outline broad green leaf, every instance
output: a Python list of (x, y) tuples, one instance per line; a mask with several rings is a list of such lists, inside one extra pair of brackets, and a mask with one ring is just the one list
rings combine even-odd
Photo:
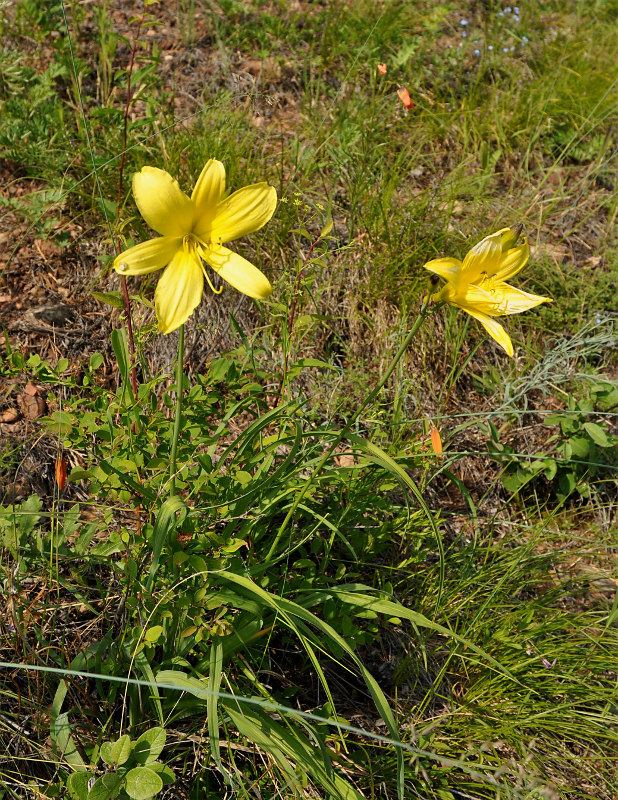
[(333, 220), (329, 219), (326, 223), (322, 229), (320, 233), (320, 238), (322, 238), (326, 236), (331, 232), (333, 225)]
[(129, 771), (126, 776), (125, 786), (125, 790), (129, 796), (135, 800), (149, 800), (157, 794), (163, 787), (163, 782), (160, 776), (153, 770), (144, 766), (139, 766)]
[(69, 793), (73, 800), (86, 800), (89, 791), (88, 787), (90, 778), (90, 773), (86, 771), (81, 771), (70, 774), (67, 779), (66, 786)]
[(155, 625), (147, 629), (144, 637), (147, 642), (152, 643), (157, 642), (160, 638), (164, 630), (163, 626), (159, 625)]
[(98, 352), (91, 354), (89, 362), (89, 367), (92, 372), (96, 371), (98, 369), (102, 366), (104, 362), (104, 358), (102, 354)]
[(156, 760), (161, 753), (164, 747), (166, 739), (166, 732), (164, 728), (160, 727), (155, 727), (143, 733), (136, 742), (133, 748), (133, 756), (137, 764), (146, 765)]
[(124, 309), (124, 301), (119, 292), (91, 292), (91, 295), (98, 301), (112, 306), (120, 310)]
[(114, 789), (105, 784), (103, 777), (99, 777), (94, 783), (89, 791), (87, 796), (88, 800), (109, 800), (113, 797)]
[(547, 479), (551, 481), (555, 476), (557, 472), (557, 468), (556, 459), (547, 458), (543, 461), (544, 469), (544, 474)]
[(102, 781), (105, 786), (111, 791), (113, 797), (115, 797), (121, 784), (124, 782), (124, 776), (120, 773), (111, 772), (113, 773), (108, 773), (102, 776)]
[(603, 448), (611, 447), (613, 443), (608, 437), (606, 432), (602, 427), (595, 423), (591, 422), (585, 422), (583, 426), (590, 437), (597, 445)]
[(580, 459), (587, 459), (590, 454), (590, 440), (584, 436), (576, 436), (569, 438), (567, 444), (570, 450), (570, 454), (569, 457), (574, 457)]
[(62, 438), (70, 434), (73, 429), (73, 425), (71, 417), (66, 412), (60, 411), (54, 411), (52, 415), (42, 417), (37, 421), (49, 430), (50, 433)]
[(115, 766), (124, 764), (130, 756), (132, 747), (131, 739), (127, 734), (123, 734), (120, 738), (113, 742), (106, 742), (102, 744), (100, 751), (101, 759), (110, 766)]

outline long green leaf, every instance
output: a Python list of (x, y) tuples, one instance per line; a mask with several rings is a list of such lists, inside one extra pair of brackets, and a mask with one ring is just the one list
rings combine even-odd
[(341, 601), (361, 608), (365, 611), (371, 611), (391, 617), (404, 618), (419, 627), (426, 628), (458, 642), (485, 659), (499, 671), (514, 681), (519, 682), (511, 672), (498, 661), (481, 648), (462, 636), (424, 616), (419, 612), (413, 611), (398, 603), (374, 597), (365, 591), (371, 591), (369, 587), (361, 587), (365, 590), (361, 594), (360, 587), (354, 591), (347, 591), (341, 588), (333, 587), (326, 590), (316, 590), (315, 595), (320, 598), (335, 597)]
[[(159, 565), (160, 557), (163, 547), (168, 541), (171, 533), (185, 517), (187, 513), (187, 508), (184, 502), (179, 496), (175, 495), (166, 499), (159, 509), (152, 536), (151, 543), (153, 558), (146, 584), (148, 591), (152, 590), (155, 575)], [(178, 520), (175, 515), (179, 512)]]
[(434, 534), (440, 557), (440, 576), (436, 604), (438, 610), (441, 606), (441, 598), (443, 589), (445, 573), (445, 559), (442, 538), (435, 521), (434, 517), (425, 500), (422, 493), (416, 484), (404, 469), (381, 448), (359, 436), (349, 434), (348, 438), (362, 450), (366, 452), (368, 458), (389, 471), (404, 485), (410, 489), (416, 498), (424, 513)]
[(124, 397), (128, 403), (134, 403), (135, 401), (130, 381), (130, 355), (128, 346), (126, 330), (123, 328), (119, 329), (114, 329), (111, 334), (111, 342), (118, 366), (122, 381)]
[[(306, 609), (290, 600), (270, 594), (247, 578), (230, 572), (223, 571), (218, 574), (218, 578), (230, 581), (261, 600), (279, 613), (287, 623), (297, 634), (306, 648), (310, 645), (308, 638), (293, 621), (294, 616), (314, 627), (326, 638), (327, 642), (321, 642), (322, 647), (336, 645), (340, 651), (345, 653), (357, 666), (364, 680), (376, 706), (394, 740), (399, 742), (399, 733), (392, 711), (384, 694), (375, 679), (367, 669), (355, 652), (341, 636), (327, 623)], [(398, 797), (403, 800), (404, 795), (403, 788), (404, 770), (403, 753), (401, 748), (397, 748), (398, 778)], [(310, 647), (307, 652), (318, 673), (322, 677), (323, 673)], [(335, 705), (327, 691), (332, 708), (335, 709)]]
[[(226, 703), (226, 710), (236, 728), (242, 735), (273, 756), (284, 773), (295, 785), (300, 794), (304, 794), (297, 775), (298, 771), (302, 770), (327, 791), (329, 795), (337, 800), (362, 800), (362, 795), (346, 781), (333, 771), (327, 751), (321, 749), (317, 750), (323, 758), (316, 757), (316, 747), (298, 731), (286, 729), (266, 714), (258, 709), (245, 709), (238, 711)], [(295, 764), (295, 770), (291, 765), (288, 758)], [(316, 732), (316, 742), (319, 738)]]
[(218, 694), (221, 684), (223, 656), (223, 649), (220, 637), (214, 637), (211, 645), (210, 656), (210, 667), (209, 672), (208, 687), (211, 693), (207, 697), (207, 719), (211, 750), (214, 761), (222, 775), (227, 775), (227, 771), (223, 767), (220, 756), (219, 723), (218, 712), (217, 708), (218, 702)]

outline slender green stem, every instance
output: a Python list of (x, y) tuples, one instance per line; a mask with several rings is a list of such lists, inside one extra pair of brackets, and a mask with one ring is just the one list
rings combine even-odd
[(404, 341), (398, 350), (389, 366), (376, 386), (368, 395), (356, 411), (350, 418), (334, 439), (330, 447), (320, 460), (310, 477), (304, 484), (297, 495), (279, 529), (265, 559), (266, 564), (273, 557), (289, 521), (309, 489), (313, 481), (333, 454), (335, 449), (358, 419), (364, 410), (375, 400), (386, 384), (424, 321), (431, 311), (438, 307), (434, 305), (430, 311), (430, 293), (424, 299), (418, 316)]
[(182, 406), (183, 367), (184, 351), (184, 323), (179, 329), (178, 353), (177, 357), (176, 374), (176, 405), (174, 425), (171, 446), (170, 473), (170, 497), (174, 496), (176, 492), (175, 478), (176, 472), (176, 461), (177, 447), (180, 429)]

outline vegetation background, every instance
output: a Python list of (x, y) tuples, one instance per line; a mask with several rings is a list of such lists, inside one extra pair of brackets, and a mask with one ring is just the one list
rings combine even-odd
[[(4, 336), (0, 370), (0, 699), (0, 797), (147, 798), (555, 798), (612, 800), (617, 796), (616, 533), (618, 282), (615, 230), (618, 7), (615, 0), (480, 2), (178, 0), (174, 3), (4, 0), (0, 13), (0, 320)], [(274, 283), (272, 299), (259, 305), (229, 289), (205, 299), (187, 325), (185, 404), (177, 481), (182, 499), (166, 500), (177, 335), (158, 336), (152, 300), (157, 275), (129, 281), (139, 357), (140, 391), (132, 395), (120, 280), (110, 267), (117, 248), (149, 237), (131, 198), (130, 175), (146, 164), (166, 168), (189, 191), (207, 158), (223, 160), (231, 189), (264, 179), (276, 186), (281, 201), (269, 226), (237, 245)], [(446, 308), (430, 318), (384, 389), (319, 474), (314, 466), (387, 367), (429, 288), (424, 262), (443, 255), (460, 257), (487, 233), (522, 222), (533, 256), (516, 285), (555, 301), (506, 322), (517, 353), (510, 360), (465, 313)], [(443, 455), (432, 450), (431, 426), (441, 433)], [(405, 85), (414, 105), (406, 110), (396, 91)]]

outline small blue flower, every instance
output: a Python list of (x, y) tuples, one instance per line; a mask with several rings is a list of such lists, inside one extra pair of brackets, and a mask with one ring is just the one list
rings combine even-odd
[(489, 45), (488, 48), (488, 50), (492, 51), (494, 49), (493, 46), (494, 45)]
[(511, 7), (509, 6), (507, 6), (504, 10), (505, 13), (511, 13)]
[(514, 18), (515, 22), (518, 23), (520, 22), (520, 17), (517, 15), (515, 15)]
[(468, 25), (468, 21), (466, 19), (462, 19), (460, 22), (460, 23), (462, 26), (466, 26)]
[(505, 16), (504, 15), (504, 14), (501, 10), (499, 13), (498, 11), (498, 16), (501, 17)]
[(522, 38), (522, 42), (524, 45), (528, 43), (529, 41), (528, 37), (527, 36), (523, 36)]
[(519, 7), (515, 6), (513, 10), (516, 15), (519, 15)]
[(480, 51), (479, 49), (475, 49), (474, 52), (475, 56), (480, 56)]
[(515, 50), (515, 47), (513, 46), (511, 46), (510, 49), (511, 52)]
[(504, 49), (503, 47), (503, 52), (506, 53), (510, 52), (509, 51), (509, 50), (506, 46)]
[(465, 29), (463, 32), (462, 30), (462, 37), (465, 38), (467, 37), (467, 33)]

